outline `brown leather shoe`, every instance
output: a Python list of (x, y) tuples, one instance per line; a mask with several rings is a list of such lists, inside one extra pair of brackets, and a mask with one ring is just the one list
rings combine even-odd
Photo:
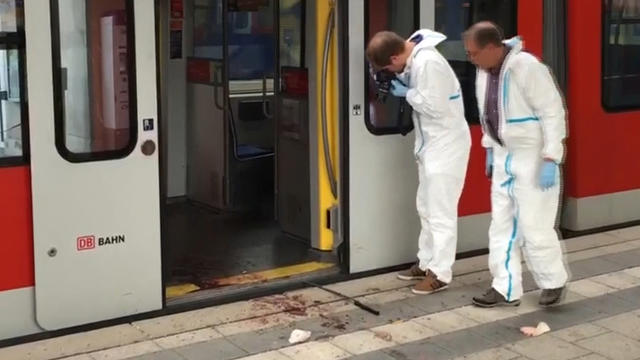
[(397, 277), (401, 280), (408, 280), (406, 281), (415, 280), (419, 280), (424, 279), (426, 275), (425, 271), (421, 270), (418, 265), (417, 263), (413, 265), (409, 268), (410, 269), (398, 273)]
[(430, 294), (444, 290), (448, 287), (448, 284), (438, 280), (436, 275), (432, 272), (428, 271), (424, 279), (412, 288), (412, 293), (420, 295), (425, 295)]

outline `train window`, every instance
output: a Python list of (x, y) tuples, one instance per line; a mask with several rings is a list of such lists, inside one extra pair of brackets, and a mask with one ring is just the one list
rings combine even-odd
[(305, 20), (305, 12), (306, 0), (280, 0), (280, 17), (279, 21), (280, 29), (280, 66), (289, 67), (304, 67), (305, 62), (304, 58)]
[(503, 30), (506, 38), (515, 36), (517, 32), (517, 0), (436, 0), (435, 20), (436, 20), (435, 30), (446, 35), (448, 39), (439, 45), (438, 49), (449, 62), (456, 73), (462, 88), (466, 119), (471, 124), (479, 124), (479, 118), (477, 102), (475, 95), (475, 85), (476, 67), (468, 61), (462, 40), (461, 35), (466, 29), (476, 22), (488, 20), (498, 24)]
[(624, 0), (618, 1), (604, 0), (602, 43), (603, 43), (602, 96), (602, 103), (604, 108), (609, 111), (626, 110), (634, 108), (640, 108), (640, 60), (640, 0)]
[(27, 114), (26, 108), (25, 83), (25, 43), (23, 21), (23, 1), (14, 0), (0, 2), (0, 165), (17, 165), (25, 162), (26, 143), (28, 139), (25, 122)]
[[(374, 78), (370, 75), (367, 63), (367, 83), (365, 87), (367, 102), (365, 109), (365, 122), (369, 131), (376, 135), (403, 133), (411, 129), (410, 107), (405, 100), (390, 96), (378, 97), (379, 93)], [(366, 0), (365, 5), (365, 20), (365, 34), (366, 44), (378, 31), (391, 30), (404, 37), (409, 37), (418, 27), (418, 1), (370, 0)]]
[(137, 119), (135, 97), (135, 69), (133, 29), (133, 0), (51, 0), (54, 74), (54, 92), (56, 111), (56, 147), (64, 158), (72, 162), (78, 162), (122, 158), (133, 150), (137, 137)]

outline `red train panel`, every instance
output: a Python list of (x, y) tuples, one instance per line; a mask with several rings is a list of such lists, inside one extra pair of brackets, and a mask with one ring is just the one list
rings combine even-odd
[(568, 0), (568, 79), (569, 136), (566, 169), (566, 196), (579, 198), (640, 188), (640, 162), (636, 160), (639, 152), (637, 141), (640, 132), (640, 111), (607, 113), (602, 106), (602, 0)]
[(26, 166), (19, 167), (0, 168), (0, 197), (3, 201), (0, 207), (0, 229), (2, 229), (3, 235), (0, 245), (0, 291), (26, 287), (34, 285), (33, 245), (30, 176), (30, 169)]

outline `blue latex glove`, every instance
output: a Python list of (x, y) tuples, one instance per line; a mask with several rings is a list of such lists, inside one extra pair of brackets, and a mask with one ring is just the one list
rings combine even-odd
[(550, 160), (545, 160), (541, 166), (540, 175), (540, 185), (543, 190), (546, 190), (554, 186), (556, 182), (556, 173), (558, 167), (556, 163)]
[(392, 80), (391, 83), (392, 84), (391, 91), (392, 95), (396, 96), (397, 97), (406, 97), (407, 91), (408, 93), (409, 88), (407, 87), (398, 80)]
[(493, 149), (487, 147), (486, 151), (486, 155), (485, 172), (486, 176), (490, 179), (492, 178), (493, 162)]

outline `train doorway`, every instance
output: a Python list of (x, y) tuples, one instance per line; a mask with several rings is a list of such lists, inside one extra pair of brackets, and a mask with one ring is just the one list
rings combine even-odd
[(317, 277), (339, 272), (335, 252), (313, 239), (318, 203), (313, 178), (318, 155), (313, 146), (316, 136), (314, 110), (309, 103), (309, 73), (315, 71), (315, 62), (309, 59), (308, 48), (314, 53), (315, 29), (309, 31), (308, 18), (314, 14), (316, 4), (300, 0), (224, 1), (220, 0), (185, 0), (180, 8), (172, 1), (161, 1), (159, 12), (161, 129), (163, 165), (163, 267), (167, 304), (179, 303), (231, 293), (307, 276)]

